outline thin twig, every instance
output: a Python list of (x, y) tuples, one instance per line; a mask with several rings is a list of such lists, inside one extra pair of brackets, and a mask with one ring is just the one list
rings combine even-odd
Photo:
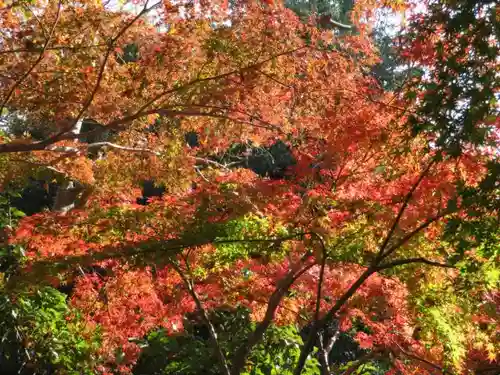
[(190, 156), (189, 158), (190, 158), (198, 162), (206, 164), (213, 165), (220, 168), (227, 170), (229, 170), (229, 165), (222, 164), (213, 160), (199, 157)]
[(23, 4), (23, 5), (28, 11), (32, 13), (33, 16), (37, 22), (39, 24), (45, 39), (49, 39), (49, 35), (50, 35), (47, 31), (43, 23), (33, 10), (26, 4)]
[(61, 171), (54, 167), (53, 166), (26, 160), (20, 159), (10, 159), (10, 161), (18, 162), (23, 163), (30, 165), (34, 167), (43, 168), (45, 168), (54, 172), (55, 173), (60, 174), (65, 176), (67, 175), (65, 172)]
[(293, 89), (293, 87), (282, 82), (270, 75), (266, 73), (261, 70), (257, 69), (257, 72), (263, 75), (269, 79), (280, 85), (281, 85), (287, 88)]

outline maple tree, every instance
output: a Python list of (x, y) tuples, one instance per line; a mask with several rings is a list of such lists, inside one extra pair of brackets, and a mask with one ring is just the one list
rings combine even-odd
[[(402, 87), (392, 93), (381, 88), (371, 68), (380, 61), (371, 36), (373, 14), (380, 9), (401, 13), (413, 5), (395, 1), (358, 1), (353, 4), (350, 21), (356, 33), (337, 33), (296, 15), (277, 1), (191, 1), (0, 1), (0, 109), (3, 127), (0, 148), (0, 173), (5, 201), (0, 202), (8, 220), (2, 224), (5, 259), (2, 314), (10, 314), (30, 349), (53, 345), (56, 354), (41, 352), (42, 359), (26, 358), (32, 367), (48, 366), (61, 373), (177, 373), (256, 374), (351, 374), (376, 365), (386, 374), (485, 373), (498, 370), (499, 243), (498, 84), (498, 7), (487, 1), (427, 2), (424, 14), (415, 13), (400, 40), (401, 58), (414, 70)], [(12, 206), (12, 194), (30, 178), (58, 184), (52, 208), (26, 217)], [(48, 308), (65, 345), (47, 344), (45, 335), (27, 333), (30, 326), (43, 333), (50, 321), (33, 306)], [(340, 335), (349, 337), (360, 351), (351, 361), (331, 360)], [(257, 148), (272, 155), (272, 165), (279, 165), (279, 173), (249, 163)], [(164, 186), (158, 198), (148, 199), (139, 187), (145, 180)], [(203, 341), (193, 333), (194, 320), (206, 331)], [(62, 307), (60, 291), (68, 287), (68, 306)], [(196, 363), (195, 356), (210, 358), (209, 363)], [(77, 353), (67, 349), (79, 342)]]

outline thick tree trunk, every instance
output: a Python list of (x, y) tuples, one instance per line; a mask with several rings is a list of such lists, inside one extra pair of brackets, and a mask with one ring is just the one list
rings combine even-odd
[(71, 181), (66, 181), (59, 187), (54, 204), (52, 208), (53, 211), (65, 213), (72, 209), (76, 206), (80, 196), (85, 193), (85, 187), (81, 184), (77, 182), (69, 180)]
[[(66, 213), (74, 208), (82, 207), (85, 203), (89, 196), (92, 188), (77, 181), (67, 180), (58, 189), (54, 204), (51, 211)], [(76, 135), (80, 134), (83, 121), (79, 120), (71, 132)], [(75, 142), (79, 142), (77, 139)]]

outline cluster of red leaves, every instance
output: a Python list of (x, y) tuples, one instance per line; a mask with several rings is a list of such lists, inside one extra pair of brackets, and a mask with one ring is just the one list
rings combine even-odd
[[(44, 213), (23, 219), (10, 242), (25, 244), (29, 268), (59, 262), (80, 263), (127, 257), (177, 244), (205, 224), (222, 223), (249, 213), (270, 218), (298, 231), (319, 233), (329, 240), (363, 220), (371, 238), (384, 237), (410, 188), (420, 180), (399, 223), (397, 234), (405, 234), (441, 212), (455, 195), (455, 183), (460, 180), (475, 186), (484, 173), (483, 158), (472, 151), (453, 161), (447, 159), (434, 163), (423, 179), (419, 178), (434, 155), (427, 150), (429, 139), (412, 137), (400, 116), (406, 103), (378, 88), (362, 67), (378, 60), (362, 22), (356, 23), (362, 33), (339, 40), (340, 48), (329, 50), (315, 46), (332, 42), (332, 35), (305, 24), (276, 2), (245, 2), (228, 13), (224, 5), (203, 1), (196, 7), (164, 1), (155, 16), (159, 25), (140, 21), (123, 30), (132, 17), (130, 13), (113, 11), (93, 1), (66, 2), (53, 38), (57, 43), (25, 79), (21, 91), (8, 100), (12, 107), (29, 113), (36, 120), (53, 120), (56, 131), (64, 131), (89, 97), (89, 87), (100, 84), (84, 113), (120, 132), (118, 143), (131, 148), (148, 148), (150, 152), (108, 152), (105, 159), (95, 162), (85, 157), (85, 145), (79, 153), (60, 154), (52, 149), (30, 154), (37, 163), (55, 167), (66, 177), (96, 186), (85, 210), (73, 210), (70, 214)], [(154, 327), (163, 327), (173, 334), (183, 330), (183, 315), (195, 309), (195, 304), (177, 271), (171, 265), (142, 270), (118, 261), (103, 263), (113, 276), (78, 275), (71, 303), (82, 311), (88, 323), (102, 325), (104, 338), (102, 354), (111, 365), (118, 347), (126, 354), (122, 371), (127, 371), (137, 358), (140, 349), (129, 339), (141, 337)], [(241, 258), (226, 268), (212, 269), (200, 261), (216, 251), (208, 239), (190, 252), (190, 269), (201, 267), (205, 272), (194, 278), (196, 292), (207, 309), (226, 305), (250, 307), (254, 320), (261, 320), (278, 281), (289, 271), (291, 259), (267, 263)], [(358, 333), (357, 340), (363, 348), (407, 349), (426, 357), (422, 347), (411, 338), (412, 319), (406, 303), (407, 291), (401, 281), (375, 274), (340, 311), (341, 328), (348, 331), (356, 318), (371, 329), (371, 334)], [(196, 161), (224, 151), (235, 141), (266, 145), (276, 139), (289, 139), (297, 163), (283, 180), (262, 179), (246, 169), (212, 168), (214, 161), (195, 169)], [(293, 294), (284, 298), (274, 318), (280, 324), (300, 321), (301, 313), (314, 314), (320, 266), (315, 265), (294, 283)], [(333, 261), (326, 266), (320, 313), (326, 312), (364, 270), (361, 265)], [(17, 37), (5, 40), (4, 47), (19, 49), (27, 39), (43, 36), (35, 18), (23, 23), (21, 15), (1, 13), (0, 25)], [(0, 87), (10, 87), (33, 63), (38, 55), (27, 52), (0, 55), (0, 68), (12, 74), (1, 78)], [(135, 204), (137, 182), (148, 177), (164, 181), (172, 191), (145, 207)], [(434, 63), (433, 39), (415, 39), (405, 55), (423, 65)], [(366, 0), (356, 3), (354, 18), (367, 20), (378, 6), (399, 7), (399, 2)], [(47, 24), (54, 23), (57, 9), (35, 2), (43, 10), (39, 17)], [(188, 148), (182, 143), (185, 131), (198, 132), (200, 147)], [(139, 50), (135, 60), (123, 63), (124, 49), (133, 43)], [(405, 374), (418, 373), (419, 368), (396, 361), (397, 368)], [(160, 121), (163, 133), (143, 135), (156, 120)], [(420, 252), (416, 241), (403, 246), (403, 254)], [(431, 225), (422, 232), (430, 238), (436, 237), (441, 227)], [(289, 256), (297, 261), (307, 244), (298, 244)], [(231, 20), (231, 27), (212, 28), (210, 23)], [(108, 39), (124, 30), (110, 51)], [(105, 66), (100, 75), (101, 57), (109, 51)], [(61, 141), (57, 146), (82, 146), (71, 141)], [(181, 125), (173, 125), (176, 117), (182, 117)], [(167, 26), (167, 30), (159, 31), (154, 26)], [(431, 254), (438, 261), (442, 255), (436, 252)], [(210, 10), (211, 20), (202, 16)]]
[[(195, 304), (178, 273), (170, 266), (155, 271), (154, 277), (150, 270), (132, 270), (117, 266), (113, 277), (99, 277), (95, 274), (78, 278), (76, 291), (72, 298), (72, 304), (82, 311), (89, 324), (100, 324), (104, 331), (103, 354), (112, 363), (117, 348), (121, 348), (126, 355), (125, 364), (132, 365), (137, 358), (140, 349), (130, 339), (139, 338), (155, 327), (163, 327), (173, 334), (183, 331), (183, 315), (195, 310)], [(357, 296), (341, 312), (341, 330), (349, 330), (354, 320), (359, 319), (373, 332), (369, 335), (358, 334), (356, 338), (362, 347), (397, 348), (397, 345), (418, 345), (411, 340), (412, 323), (406, 303), (406, 291), (404, 286), (395, 279), (376, 276), (364, 285)], [(255, 260), (241, 260), (224, 269), (212, 271), (206, 276), (195, 277), (195, 290), (206, 309), (227, 306), (245, 306), (251, 309), (253, 319), (259, 322), (263, 318), (269, 297), (275, 290), (277, 282), (289, 272), (289, 261), (263, 264)], [(275, 320), (278, 325), (300, 322), (302, 314), (314, 314), (319, 266), (315, 266), (300, 277), (293, 289), (294, 293), (284, 299), (277, 310)], [(347, 264), (331, 264), (326, 270), (321, 311), (326, 311), (364, 269), (360, 266)], [(209, 247), (195, 249), (197, 255), (190, 258), (191, 267), (196, 266), (196, 258), (203, 258), (205, 251), (214, 251)]]

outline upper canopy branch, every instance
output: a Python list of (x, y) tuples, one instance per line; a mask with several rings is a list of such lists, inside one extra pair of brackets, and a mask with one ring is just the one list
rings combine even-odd
[(0, 106), (0, 117), (4, 108), (11, 98), (15, 91), (31, 73), (40, 63), (43, 59), (45, 54), (46, 49), (51, 41), (54, 35), (55, 30), (60, 19), (61, 10), (62, 6), (62, 0), (60, 0), (58, 3), (57, 13), (53, 24), (50, 31), (47, 36), (44, 44), (41, 50), (37, 59), (31, 66), (12, 86), (5, 97)]
[[(173, 110), (172, 107), (186, 107), (185, 105), (179, 105), (163, 106), (152, 109), (146, 109), (162, 98), (169, 94), (180, 91), (197, 84), (211, 81), (220, 80), (247, 70), (258, 68), (278, 57), (291, 54), (307, 47), (308, 46), (302, 46), (278, 53), (270, 57), (247, 66), (214, 76), (203, 78), (197, 78), (188, 82), (183, 85), (169, 89), (160, 93), (140, 107), (135, 113), (112, 121), (105, 126), (85, 133), (75, 134), (72, 130), (74, 126), (73, 121), (71, 126), (66, 126), (58, 133), (42, 141), (34, 143), (27, 143), (13, 142), (0, 144), (0, 153), (27, 152), (45, 150), (49, 146), (62, 140), (82, 139), (90, 135), (96, 135), (108, 130), (123, 130), (123, 125), (152, 114), (159, 114), (164, 116), (177, 117), (187, 117), (194, 116), (209, 117), (225, 119), (256, 127), (279, 132), (280, 134), (284, 133), (280, 126), (265, 121), (249, 114), (238, 111), (233, 112), (240, 113), (250, 117), (250, 120), (238, 119), (220, 111), (227, 108), (212, 106), (205, 106), (214, 110), (210, 111), (200, 111), (204, 106), (196, 104), (187, 106), (194, 108), (198, 108), (198, 110)], [(78, 114), (77, 120), (81, 117), (91, 103), (100, 83), (98, 79), (93, 91), (92, 100), (89, 99), (84, 107), (86, 109)], [(102, 63), (101, 70), (104, 65)]]

